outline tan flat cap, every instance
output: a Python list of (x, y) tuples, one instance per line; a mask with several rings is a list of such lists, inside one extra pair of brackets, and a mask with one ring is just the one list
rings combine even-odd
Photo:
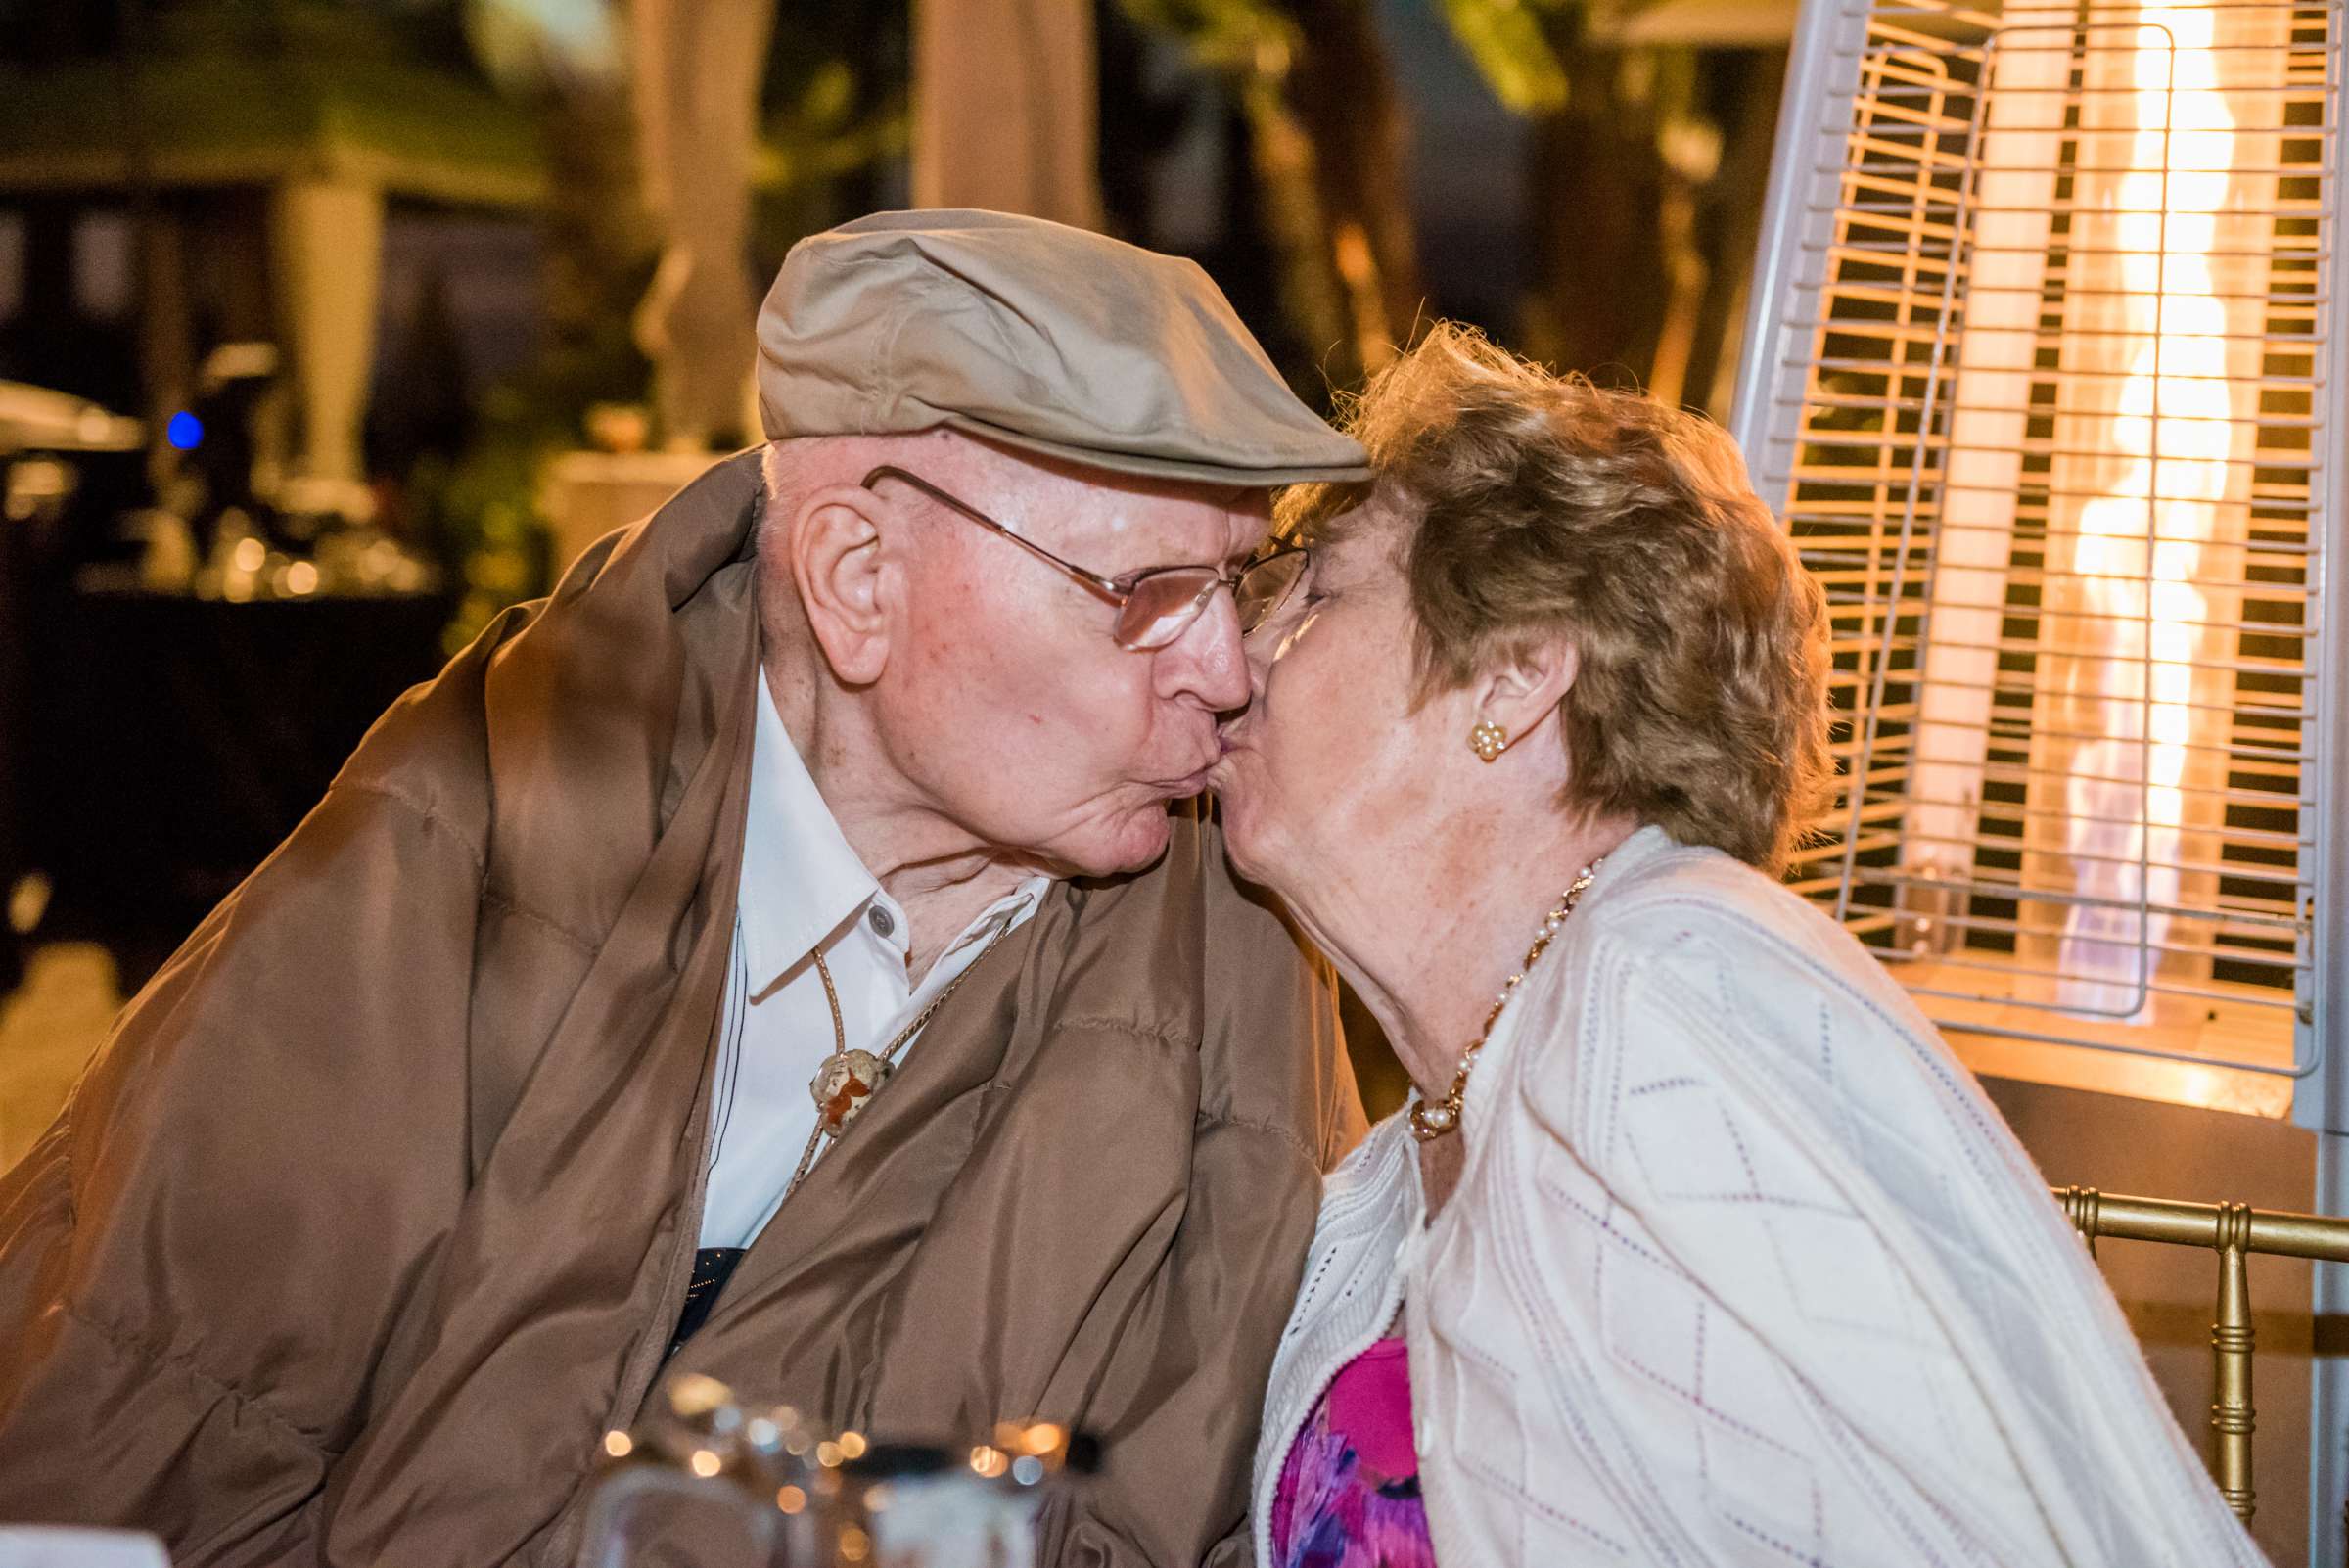
[(1120, 473), (1252, 485), (1368, 478), (1366, 453), (1297, 400), (1216, 286), (1196, 264), (1042, 219), (980, 210), (942, 209), (876, 214), (806, 239), (792, 249), (760, 312), (758, 389), (767, 438), (918, 432), (942, 425), (1032, 451)]

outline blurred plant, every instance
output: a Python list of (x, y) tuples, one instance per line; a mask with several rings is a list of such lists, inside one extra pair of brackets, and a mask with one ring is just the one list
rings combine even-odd
[(1555, 113), (1564, 107), (1570, 87), (1563, 66), (1545, 34), (1540, 13), (1572, 4), (1575, 0), (1443, 0), (1443, 10), (1448, 25), (1501, 103), (1514, 112), (1527, 115)]
[(872, 209), (888, 187), (887, 171), (906, 157), (909, 136), (907, 15), (903, 0), (832, 0), (822, 7), (779, 6), (765, 67), (759, 140), (752, 164), (755, 201), (753, 255), (760, 267), (770, 270), (797, 240)]
[(456, 568), (457, 601), (442, 638), (445, 651), (453, 655), (473, 640), (502, 610), (547, 590), (552, 537), (536, 505), (541, 468), (552, 447), (517, 409), (492, 407), (486, 420), (487, 433), (452, 466), (428, 458), (416, 469), (411, 486), (429, 506)]
[(617, 83), (624, 67), (621, 22), (608, 0), (465, 0), (463, 15), (466, 37), (482, 67), (506, 90), (523, 96), (555, 83)]
[[(537, 110), (544, 122), (549, 193), (541, 214), (541, 339), (531, 364), (484, 399), (476, 443), (444, 471), (421, 470), (415, 483), (463, 585), (463, 598), (448, 634), (459, 647), (507, 605), (547, 590), (552, 546), (538, 501), (543, 466), (557, 453), (580, 445), (591, 407), (648, 403), (652, 369), (630, 327), (659, 264), (661, 231), (646, 208), (638, 169), (638, 127), (628, 95), (630, 37), (619, 0), (461, 0), (466, 42), (501, 90)], [(905, 145), (901, 22), (882, 0), (840, 0), (823, 8), (780, 8), (764, 53), (758, 140), (749, 160), (755, 202), (750, 249), (760, 266), (771, 265), (798, 237), (837, 221), (844, 197)], [(745, 319), (740, 344), (747, 357), (751, 322)]]
[(1299, 336), (1319, 355), (1324, 376), (1342, 386), (1384, 363), (1417, 317), (1422, 297), (1405, 169), (1405, 128), (1369, 0), (1120, 0), (1124, 11), (1139, 24), (1181, 41), (1194, 62), (1225, 79), (1245, 116), (1265, 227), (1280, 260), (1282, 307)]
[(641, 400), (649, 370), (628, 333), (628, 314), (651, 277), (654, 254), (650, 229), (635, 192), (634, 142), (625, 93), (624, 57), (609, 0), (445, 0), (470, 62), (506, 97), (530, 110), (539, 124), (546, 193), (539, 210), (539, 328), (535, 351), (523, 369), (483, 393), (470, 443), (452, 457), (425, 454), (406, 473), (406, 504), (449, 570), (459, 598), (443, 640), (452, 652), (471, 640), (501, 609), (545, 591), (552, 545), (538, 503), (540, 473), (548, 457), (580, 441), (583, 411), (596, 402)]
[(1501, 102), (1534, 121), (1535, 148), (1530, 170), (1539, 282), (1521, 323), (1520, 346), (1538, 357), (1586, 371), (1626, 370), (1663, 400), (1717, 402), (1758, 223), (1781, 59), (1746, 51), (1705, 51), (1688, 44), (1626, 43), (1627, 33), (1659, 0), (1443, 0), (1448, 24)]
[[(1667, 400), (1713, 401), (1723, 392), (1758, 218), (1782, 55), (1629, 40), (1661, 0), (1442, 0), (1443, 18), (1498, 101), (1532, 123), (1528, 176), (1535, 281), (1513, 338), (1536, 357), (1589, 372), (1628, 374)], [(1119, 0), (1124, 12), (1147, 28), (1182, 41), (1193, 61), (1222, 76), (1245, 115), (1264, 228), (1280, 261), (1282, 310), (1301, 339), (1329, 353), (1323, 368), (1340, 384), (1384, 362), (1388, 343), (1413, 330), (1421, 299), (1405, 179), (1404, 122), (1368, 0)]]

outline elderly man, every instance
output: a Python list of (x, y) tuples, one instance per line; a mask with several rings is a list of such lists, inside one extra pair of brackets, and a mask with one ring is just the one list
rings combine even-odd
[(1042, 222), (971, 211), (872, 217), (796, 248), (760, 316), (760, 385), (768, 445), (717, 465), (645, 523), (598, 544), (546, 602), (517, 610), (378, 723), (316, 810), (139, 995), (57, 1126), (0, 1188), (0, 1517), (133, 1523), (161, 1532), (183, 1564), (570, 1563), (600, 1434), (631, 1421), (665, 1369), (691, 1368), (873, 1433), (947, 1436), (1010, 1414), (1078, 1422), (1105, 1440), (1103, 1475), (1049, 1530), (1053, 1561), (1190, 1566), (1238, 1522), (1262, 1383), (1294, 1290), (1323, 1171), (1360, 1130), (1325, 987), (1273, 918), (1229, 884), (1212, 829), (1167, 804), (1195, 793), (1218, 753), (1215, 715), (1245, 701), (1242, 625), (1279, 594), (1283, 566), (1251, 573), (1273, 485), (1361, 475), (1363, 454), (1292, 398), (1213, 286), (1191, 265)]

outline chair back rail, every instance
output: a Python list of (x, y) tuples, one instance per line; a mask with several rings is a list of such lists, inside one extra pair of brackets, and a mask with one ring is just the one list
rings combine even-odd
[(2252, 1469), (2254, 1334), (2248, 1289), (2247, 1256), (2256, 1253), (2330, 1262), (2349, 1262), (2349, 1219), (2253, 1209), (2243, 1204), (2211, 1204), (2109, 1195), (2091, 1187), (2063, 1186), (2051, 1190), (2093, 1254), (2100, 1237), (2210, 1248), (2218, 1254), (2219, 1273), (2212, 1336), (2214, 1367), (2210, 1464), (2217, 1484), (2237, 1516), (2248, 1523), (2256, 1507)]

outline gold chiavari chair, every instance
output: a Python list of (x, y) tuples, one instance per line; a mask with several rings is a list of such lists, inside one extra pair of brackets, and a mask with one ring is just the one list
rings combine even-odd
[(2204, 1247), (2219, 1253), (2219, 1274), (2212, 1337), (2215, 1392), (2211, 1411), (2211, 1468), (2224, 1496), (2240, 1519), (2250, 1520), (2255, 1506), (2252, 1464), (2254, 1334), (2249, 1298), (2247, 1257), (2255, 1253), (2329, 1262), (2349, 1262), (2349, 1219), (2254, 1209), (2242, 1204), (2210, 1204), (2108, 1195), (2090, 1187), (2064, 1186), (2052, 1191), (2094, 1254), (2098, 1237)]

